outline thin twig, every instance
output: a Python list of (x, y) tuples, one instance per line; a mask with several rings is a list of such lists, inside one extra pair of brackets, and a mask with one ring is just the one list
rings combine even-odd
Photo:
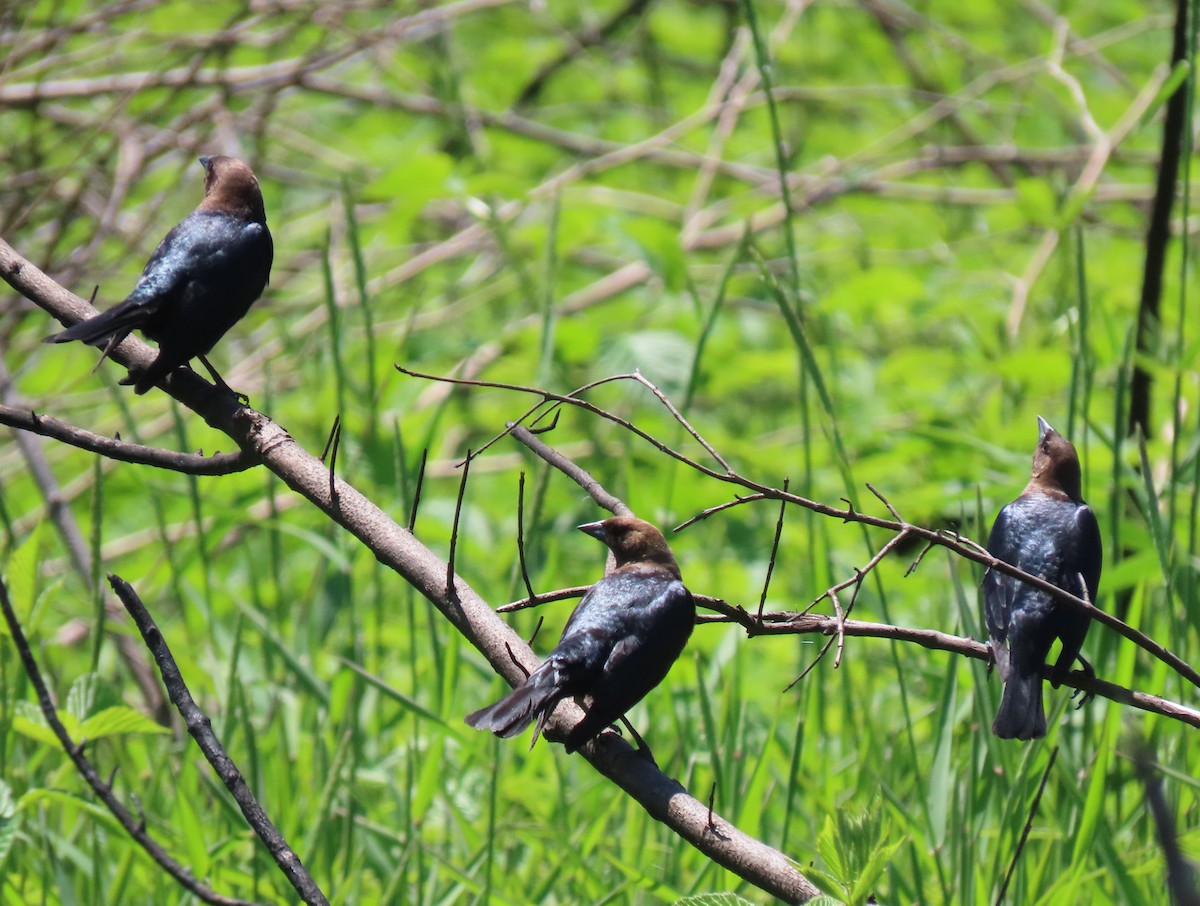
[(339, 412), (335, 417), (326, 445), (320, 457), (321, 461), (325, 463), (327, 455), (329, 457), (328, 464), (329, 486), (331, 500), (337, 501), (335, 485), (337, 454), (340, 446), (341, 432), (341, 416)]
[[(786, 503), (781, 501), (771, 549), (757, 613), (760, 620), (765, 606), (770, 583), (777, 557), (784, 523), (786, 508)], [(782, 490), (787, 491), (790, 479), (785, 477)]]
[[(857, 523), (898, 533), (902, 531), (948, 550), (959, 556), (1018, 579), (1046, 593), (1107, 626), (1169, 666), (1193, 685), (1200, 687), (1200, 671), (1162, 645), (1110, 614), (1038, 576), (1026, 572), (991, 555), (977, 542), (962, 540), (943, 531), (860, 513), (849, 505), (843, 509), (760, 484), (736, 472), (721, 472), (706, 466), (664, 443), (626, 419), (582, 399), (529, 387), (498, 382), (468, 380), (424, 374), (396, 366), (401, 371), (412, 376), (449, 383), (503, 389), (539, 396), (544, 399), (575, 406), (621, 426), (669, 457), (708, 477), (754, 491), (764, 499), (783, 500), (824, 516)], [(588, 388), (620, 379), (637, 380), (636, 375), (626, 374), (592, 382)]]
[(646, 387), (660, 402), (683, 428), (728, 472), (733, 472), (732, 468), (713, 446), (706, 441), (658, 387), (651, 382), (638, 370), (631, 375), (632, 379)]
[(1046, 786), (1050, 772), (1056, 760), (1058, 752), (1057, 744), (1052, 749), (1045, 769), (1035, 796), (1031, 802), (1027, 818), (995, 902), (995, 906), (1000, 906), (1003, 902), (1017, 863), (1030, 833), (1036, 813)]
[(57, 418), (0, 404), (0, 424), (48, 437), (117, 461), (150, 466), (191, 475), (218, 476), (241, 472), (260, 464), (260, 458), (245, 451), (235, 453), (210, 455), (181, 453), (132, 443), (96, 434)]
[(539, 615), (538, 619), (532, 632), (526, 642), (532, 649), (532, 647), (534, 642), (540, 632), (544, 622), (544, 616)]
[(527, 601), (530, 606), (534, 606), (537, 601), (528, 572), (524, 538), (524, 507), (525, 473), (523, 469), (519, 475), (519, 484), (517, 522), (517, 542), (520, 572), (527, 592)]
[(898, 512), (884, 495), (875, 488), (869, 481), (866, 485), (868, 490), (881, 501), (896, 521), (900, 523), (906, 523)]
[(411, 534), (414, 530), (420, 501), (421, 497), (426, 469), (428, 453), (428, 448), (424, 448), (422, 453), (415, 485), (413, 499), (407, 524), (407, 529)]
[(678, 532), (719, 512), (744, 504), (761, 500), (770, 499), (766, 494), (754, 494), (753, 495), (741, 496), (736, 495), (733, 500), (713, 506), (701, 511), (673, 528), (673, 532)]
[(118, 575), (109, 574), (108, 581), (138, 628), (160, 671), (169, 696), (183, 718), (188, 730), (217, 775), (238, 804), (248, 824), (266, 847), (276, 863), (305, 903), (328, 906), (328, 900), (257, 801), (236, 764), (224, 749), (212, 727), (210, 718), (195, 702), (164, 637), (134, 589)]
[(582, 597), (591, 586), (577, 586), (557, 590), (552, 592), (538, 594), (535, 598), (528, 598), (506, 604), (496, 608), (496, 613), (508, 613), (556, 602)]
[(447, 561), (446, 578), (446, 598), (453, 603), (458, 603), (458, 594), (455, 582), (456, 574), (455, 562), (460, 522), (466, 487), (468, 481), (472, 456), (468, 449), (464, 463), (455, 507)]

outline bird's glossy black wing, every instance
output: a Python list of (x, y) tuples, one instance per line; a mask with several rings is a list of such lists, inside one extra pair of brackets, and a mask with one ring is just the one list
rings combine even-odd
[[(662, 625), (678, 615), (682, 605), (692, 607), (690, 594), (678, 579), (657, 568), (623, 568), (602, 579), (591, 588), (569, 618), (561, 639), (551, 657), (559, 660), (560, 668), (576, 682), (587, 686), (607, 668), (616, 652), (620, 660), (640, 650), (640, 641), (661, 634)], [(689, 635), (692, 620), (687, 619)]]
[(198, 288), (211, 288), (220, 292), (225, 279), (257, 283), (258, 292), (265, 283), (273, 252), (269, 234), (265, 225), (231, 215), (211, 212), (193, 212), (166, 235), (149, 260), (139, 280), (127, 300), (145, 308), (156, 310), (174, 300), (195, 294)]
[(1083, 575), (1089, 602), (1095, 604), (1102, 569), (1103, 549), (1101, 533), (1095, 514), (1088, 506), (1084, 505), (1076, 509), (1074, 533), (1079, 545), (1078, 558), (1079, 570)]
[(653, 675), (658, 675), (647, 687), (647, 691), (664, 677), (670, 666), (686, 644), (694, 625), (694, 603), (690, 593), (680, 580), (673, 579), (660, 584), (657, 593), (643, 607), (622, 639), (611, 651), (605, 665), (605, 672), (635, 671), (647, 680)]
[[(994, 569), (989, 569), (985, 574), (983, 582), (985, 621), (991, 638), (1003, 644), (1006, 640), (1014, 601), (1019, 583), (1014, 578)], [(1012, 503), (1002, 508), (993, 525), (987, 544), (987, 550), (994, 557), (1007, 563), (1016, 563), (1019, 558), (1020, 537), (1013, 516)]]
[(680, 580), (664, 573), (655, 578), (639, 582), (644, 595), (620, 612), (619, 618), (606, 626), (598, 624), (578, 631), (603, 635), (610, 643), (607, 657), (601, 668), (589, 674), (586, 691), (590, 698), (586, 716), (572, 731), (567, 741), (568, 751), (573, 751), (601, 732), (635, 705), (663, 680), (684, 648), (694, 625), (695, 609), (692, 597)]

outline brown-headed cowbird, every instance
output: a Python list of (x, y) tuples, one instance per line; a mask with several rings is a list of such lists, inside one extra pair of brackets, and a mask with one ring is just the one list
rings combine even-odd
[[(992, 556), (1094, 603), (1102, 567), (1102, 541), (1096, 517), (1082, 499), (1080, 463), (1074, 446), (1039, 416), (1039, 440), (1033, 456), (1031, 479), (1020, 496), (1001, 510), (993, 526), (987, 546)], [(1091, 618), (1027, 583), (993, 569), (988, 571), (984, 579), (985, 616), (992, 650), (1005, 689), (992, 728), (997, 737), (1027, 740), (1045, 736), (1046, 724), (1041, 691), (1041, 672), (1055, 638), (1061, 639), (1062, 647), (1050, 679), (1056, 688), (1077, 658), (1089, 673), (1092, 668), (1079, 655)]]
[(133, 383), (136, 394), (144, 393), (176, 368), (208, 353), (229, 328), (242, 318), (267, 285), (273, 257), (273, 245), (258, 181), (248, 165), (228, 156), (200, 157), (205, 173), (205, 197), (198, 207), (162, 239), (130, 295), (111, 309), (45, 339), (52, 344), (77, 340), (104, 347), (103, 359), (136, 328), (158, 343), (159, 352), (149, 367), (127, 376), (121, 383)]
[(558, 703), (568, 697), (590, 700), (585, 718), (568, 733), (566, 751), (573, 752), (607, 728), (661, 682), (691, 636), (695, 617), (694, 600), (681, 581), (679, 568), (662, 533), (649, 522), (630, 516), (617, 516), (578, 528), (606, 543), (615, 556), (615, 570), (593, 585), (572, 613), (558, 643), (546, 660), (515, 690), (495, 704), (466, 716), (466, 723), (505, 738), (515, 736), (536, 720), (534, 743)]

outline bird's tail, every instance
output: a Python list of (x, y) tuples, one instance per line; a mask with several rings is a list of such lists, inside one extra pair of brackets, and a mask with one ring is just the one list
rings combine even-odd
[(145, 316), (145, 311), (134, 305), (122, 303), (96, 316), (80, 322), (65, 330), (45, 338), (43, 342), (52, 343), (64, 343), (78, 340), (88, 344), (97, 344), (114, 338), (114, 342), (106, 344), (111, 348), (116, 345), (136, 327), (139, 327)]
[(1012, 670), (1004, 687), (1000, 705), (992, 726), (993, 733), (1000, 738), (1026, 740), (1044, 737), (1046, 733), (1046, 720), (1043, 706), (1040, 674), (1036, 672), (1022, 675)]
[(536, 719), (537, 723), (533, 741), (539, 736), (546, 720), (557, 704), (566, 694), (561, 690), (557, 671), (549, 660), (527, 677), (525, 682), (495, 704), (470, 714), (465, 719), (466, 723), (474, 728), (493, 731), (497, 736), (508, 738), (519, 734)]

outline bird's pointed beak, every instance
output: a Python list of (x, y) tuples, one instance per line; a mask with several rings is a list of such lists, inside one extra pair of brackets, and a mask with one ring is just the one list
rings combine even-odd
[(607, 543), (607, 534), (603, 521), (601, 521), (576, 526), (579, 530), (603, 542)]
[(211, 156), (202, 156), (198, 158), (199, 163), (204, 167), (206, 171), (209, 169), (210, 165), (212, 159)]
[(1038, 439), (1039, 443), (1044, 439), (1047, 433), (1054, 430), (1050, 424), (1045, 419), (1039, 415), (1037, 418), (1039, 433), (1039, 437)]

